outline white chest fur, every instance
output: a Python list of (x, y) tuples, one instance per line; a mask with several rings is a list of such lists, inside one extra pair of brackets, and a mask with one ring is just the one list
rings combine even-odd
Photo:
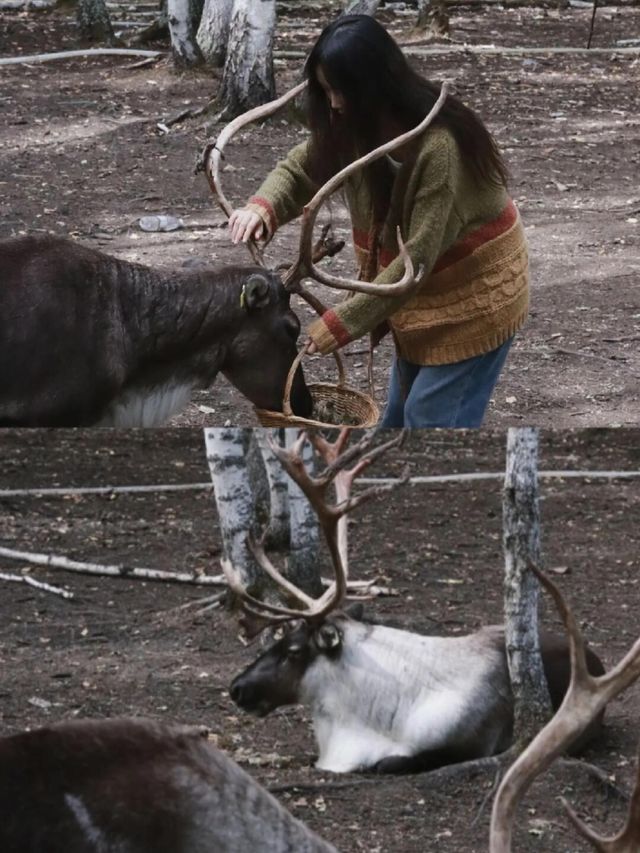
[(170, 383), (149, 389), (130, 389), (114, 401), (98, 425), (102, 427), (131, 428), (153, 427), (162, 426), (170, 417), (184, 409), (190, 401), (194, 387), (190, 384), (181, 384)]

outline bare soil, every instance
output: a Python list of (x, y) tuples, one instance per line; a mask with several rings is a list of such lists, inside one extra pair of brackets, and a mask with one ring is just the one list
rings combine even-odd
[[(411, 53), (414, 64), (431, 79), (454, 78), (460, 96), (483, 116), (506, 155), (512, 174), (511, 191), (521, 210), (530, 243), (533, 292), (531, 317), (517, 340), (487, 416), (487, 426), (526, 423), (551, 428), (640, 424), (640, 256), (638, 245), (640, 120), (638, 111), (640, 65), (637, 53), (520, 53), (515, 55), (423, 54), (429, 46), (411, 34), (411, 15), (399, 4), (390, 4), (380, 17)], [(176, 72), (166, 56), (152, 68), (132, 68), (131, 58), (95, 57), (0, 68), (0, 237), (43, 230), (69, 236), (128, 259), (174, 268), (190, 262), (245, 263), (245, 249), (230, 244), (222, 215), (213, 203), (204, 176), (194, 174), (194, 162), (208, 135), (201, 118), (177, 122), (166, 132), (160, 125), (186, 109), (205, 105), (218, 89), (218, 74)], [(454, 9), (449, 43), (534, 48), (585, 47), (591, 9), (468, 7)], [(278, 158), (305, 134), (286, 114), (241, 134), (229, 149), (225, 176), (228, 195), (239, 204), (254, 190)], [(73, 19), (63, 14), (13, 11), (0, 16), (0, 55), (32, 54), (80, 47)], [(296, 81), (305, 51), (339, 3), (281, 4), (278, 37), (277, 82), (279, 93)], [(256, 424), (251, 406), (221, 379), (172, 422), (176, 425)], [(628, 5), (598, 9), (593, 48), (609, 48), (640, 34), (640, 8)], [(292, 259), (297, 247), (297, 225), (283, 227), (267, 254), (273, 266)], [(167, 213), (181, 217), (186, 227), (171, 233), (144, 233), (137, 224), (141, 215)], [(346, 350), (350, 383), (365, 387), (367, 347), (359, 341)], [(374, 362), (377, 400), (384, 402), (392, 351), (384, 341)], [(334, 359), (310, 358), (307, 373), (316, 380), (335, 380)], [(346, 210), (333, 204), (335, 230), (349, 237)], [(353, 257), (349, 248), (333, 263), (336, 270), (353, 273)], [(303, 320), (311, 319), (305, 304), (299, 307)]]
[[(210, 588), (86, 576), (32, 568), (31, 576), (71, 589), (76, 595), (71, 602), (20, 584), (0, 582), (0, 732), (7, 733), (65, 718), (138, 715), (210, 726), (223, 749), (278, 796), (292, 811), (343, 851), (472, 853), (486, 850), (493, 775), (465, 778), (336, 776), (313, 769), (315, 744), (305, 710), (289, 708), (260, 721), (241, 713), (226, 693), (230, 681), (259, 651), (241, 645), (233, 614), (221, 608), (204, 614), (180, 607), (209, 593)], [(189, 491), (124, 494), (36, 496), (0, 494), (0, 543), (7, 547), (69, 556), (80, 560), (182, 571), (218, 573), (221, 542), (200, 429), (169, 429), (158, 431), (4, 431), (0, 437), (0, 489), (203, 483), (205, 487)], [(367, 606), (372, 618), (412, 630), (451, 636), (502, 620), (501, 481), (497, 480), (408, 486), (356, 513), (350, 525), (351, 577), (358, 579), (377, 578), (401, 592), (397, 597), (379, 598)], [(587, 639), (610, 668), (637, 639), (640, 598), (640, 479), (541, 479), (542, 540), (545, 563), (574, 607)], [(532, 853), (577, 853), (586, 849), (569, 826), (558, 800), (561, 794), (599, 828), (612, 834), (621, 826), (627, 804), (581, 768), (556, 767), (534, 786), (518, 815), (515, 849)], [(505, 435), (503, 431), (476, 433), (413, 433), (403, 448), (375, 464), (370, 476), (395, 476), (408, 464), (411, 475), (503, 471)], [(640, 470), (640, 435), (634, 430), (545, 431), (541, 436), (540, 470)], [(604, 737), (584, 756), (627, 793), (632, 788), (640, 720), (640, 684), (610, 704)], [(558, 624), (553, 608), (543, 599), (541, 620), (550, 627)], [(0, 558), (0, 572), (19, 572), (23, 565)]]

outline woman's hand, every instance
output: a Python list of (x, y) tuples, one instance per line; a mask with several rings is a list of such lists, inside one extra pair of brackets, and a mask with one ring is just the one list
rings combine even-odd
[(250, 239), (260, 239), (265, 235), (265, 230), (263, 221), (259, 215), (253, 211), (242, 208), (233, 211), (229, 219), (229, 229), (231, 234), (232, 242), (236, 244), (241, 241), (246, 243)]

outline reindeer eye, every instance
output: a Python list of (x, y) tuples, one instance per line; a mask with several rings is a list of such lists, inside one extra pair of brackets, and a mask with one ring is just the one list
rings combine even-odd
[(302, 655), (304, 650), (304, 646), (300, 645), (295, 645), (288, 648), (288, 657), (298, 658)]

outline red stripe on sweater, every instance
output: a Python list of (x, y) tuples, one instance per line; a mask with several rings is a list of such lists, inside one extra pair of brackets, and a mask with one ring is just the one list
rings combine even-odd
[[(510, 199), (499, 217), (468, 234), (438, 258), (432, 272), (437, 273), (468, 256), (485, 243), (496, 238), (511, 228), (517, 219), (517, 210), (512, 200)], [(365, 251), (369, 251), (369, 232), (353, 229), (353, 237), (355, 246)], [(379, 259), (381, 268), (385, 268), (397, 257), (398, 253), (382, 248)]]
[(456, 243), (437, 260), (432, 272), (437, 273), (469, 256), (484, 244), (496, 238), (510, 229), (517, 220), (517, 211), (511, 198), (499, 217), (475, 230)]
[(252, 196), (249, 200), (249, 204), (254, 204), (261, 207), (267, 214), (269, 221), (269, 229), (272, 234), (277, 230), (277, 221), (273, 207), (265, 198), (257, 196)]
[(339, 346), (340, 347), (350, 342), (352, 339), (347, 329), (335, 312), (331, 308), (322, 315), (322, 319)]

